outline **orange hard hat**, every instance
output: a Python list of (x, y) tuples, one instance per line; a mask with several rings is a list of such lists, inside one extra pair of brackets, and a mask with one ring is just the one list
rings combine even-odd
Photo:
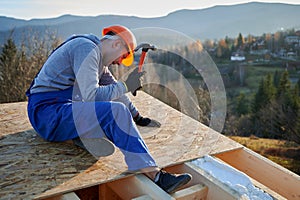
[(109, 34), (113, 35), (117, 35), (121, 37), (122, 39), (126, 44), (128, 48), (129, 52), (128, 56), (122, 60), (122, 64), (126, 66), (130, 66), (133, 62), (134, 59), (133, 52), (137, 45), (135, 36), (134, 35), (129, 29), (123, 26), (119, 25), (112, 25), (114, 26), (105, 27), (102, 31), (102, 35), (109, 35)]

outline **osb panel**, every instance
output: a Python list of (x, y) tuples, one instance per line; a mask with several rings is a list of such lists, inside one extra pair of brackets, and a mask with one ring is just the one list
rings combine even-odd
[(0, 104), (0, 138), (8, 134), (15, 133), (27, 130), (32, 128), (29, 122), (27, 115), (27, 102), (19, 102), (17, 103), (12, 103)]
[[(117, 150), (113, 155), (97, 160), (85, 151), (76, 147), (71, 144), (61, 143), (51, 143), (43, 141), (32, 129), (29, 123), (26, 112), (27, 102), (7, 104), (0, 104), (0, 172), (1, 176), (0, 189), (0, 199), (31, 199), (35, 197), (47, 197), (90, 186), (113, 180), (123, 176), (122, 173), (127, 170), (122, 154)], [(227, 138), (194, 120), (184, 115), (143, 92), (138, 92), (137, 97), (132, 97), (141, 114), (156, 119), (162, 123), (161, 128), (139, 128), (144, 139), (158, 165), (162, 167), (202, 156), (206, 154), (212, 154), (238, 148), (241, 146)]]
[(52, 188), (66, 181), (75, 176), (75, 175), (93, 165), (96, 160), (87, 152), (78, 148), (71, 144), (61, 143), (50, 143), (43, 140), (32, 130), (6, 135), (0, 139), (0, 174), (1, 178), (0, 187), (0, 199), (32, 199), (34, 196)]
[[(138, 127), (150, 151), (160, 167), (171, 165), (200, 157), (207, 154), (213, 154), (239, 148), (242, 146), (198, 122), (166, 105), (145, 93), (139, 92), (137, 96), (132, 98), (135, 104), (139, 109), (140, 113), (144, 116), (149, 116), (161, 122), (162, 126), (159, 128), (144, 128)], [(95, 185), (120, 178), (123, 172), (127, 170), (123, 157), (123, 156), (118, 149), (113, 155), (100, 159), (91, 167), (84, 172), (76, 176), (63, 184), (56, 187), (51, 190), (46, 192), (37, 198), (43, 198), (67, 192), (86, 187)]]

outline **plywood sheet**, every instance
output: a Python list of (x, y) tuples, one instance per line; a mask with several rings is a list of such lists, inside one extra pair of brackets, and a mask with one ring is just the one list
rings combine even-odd
[[(159, 128), (144, 128), (139, 127), (141, 133), (150, 151), (160, 167), (163, 167), (183, 162), (200, 157), (207, 154), (213, 154), (239, 148), (241, 147), (241, 145), (216, 132), (208, 127), (172, 108), (145, 93), (139, 92), (136, 98), (132, 98), (134, 102), (143, 116), (147, 116), (155, 119), (161, 122), (162, 126)], [(62, 184), (38, 196), (37, 198), (44, 198), (56, 195), (99, 184), (120, 178), (127, 169), (123, 156), (119, 150), (117, 150), (113, 155), (99, 159), (94, 165)]]
[[(58, 193), (64, 194), (70, 191), (114, 180), (124, 176), (123, 172), (127, 170), (122, 154), (118, 150), (111, 156), (97, 160), (87, 152), (71, 144), (61, 143), (52, 143), (42, 140), (32, 128), (29, 122), (26, 110), (27, 102), (21, 102), (17, 103), (0, 104), (0, 172), (1, 176), (0, 189), (0, 199), (32, 199), (35, 197), (43, 197), (52, 196)], [(138, 92), (137, 97), (132, 97), (141, 114), (156, 119), (162, 123), (162, 128), (143, 128), (139, 127), (141, 133), (158, 165), (162, 167), (192, 159), (207, 154), (212, 154), (237, 148), (242, 146), (181, 113), (143, 92)]]

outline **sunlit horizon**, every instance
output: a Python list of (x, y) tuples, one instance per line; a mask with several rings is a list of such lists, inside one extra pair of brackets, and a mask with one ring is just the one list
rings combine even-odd
[(64, 15), (89, 16), (108, 15), (117, 15), (132, 16), (144, 18), (152, 18), (165, 16), (178, 10), (185, 9), (204, 9), (219, 5), (232, 5), (244, 3), (254, 2), (277, 3), (300, 5), (300, 0), (271, 0), (257, 1), (235, 0), (207, 0), (199, 1), (189, 0), (181, 1), (183, 0), (161, 1), (157, 0), (147, 1), (134, 0), (130, 1), (113, 0), (109, 1), (90, 0), (86, 0), (84, 4), (80, 1), (73, 1), (67, 0), (63, 1), (57, 0), (48, 1), (32, 0), (21, 1), (19, 0), (0, 0), (0, 16), (4, 16), (9, 17), (27, 20), (33, 19), (54, 18)]

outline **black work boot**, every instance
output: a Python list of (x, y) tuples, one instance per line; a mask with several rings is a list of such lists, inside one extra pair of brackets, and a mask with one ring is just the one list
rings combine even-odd
[(168, 193), (172, 193), (174, 192), (180, 187), (188, 183), (192, 178), (192, 176), (191, 175), (187, 173), (181, 174), (172, 174), (162, 170), (158, 172), (155, 177), (154, 182), (165, 191)]

